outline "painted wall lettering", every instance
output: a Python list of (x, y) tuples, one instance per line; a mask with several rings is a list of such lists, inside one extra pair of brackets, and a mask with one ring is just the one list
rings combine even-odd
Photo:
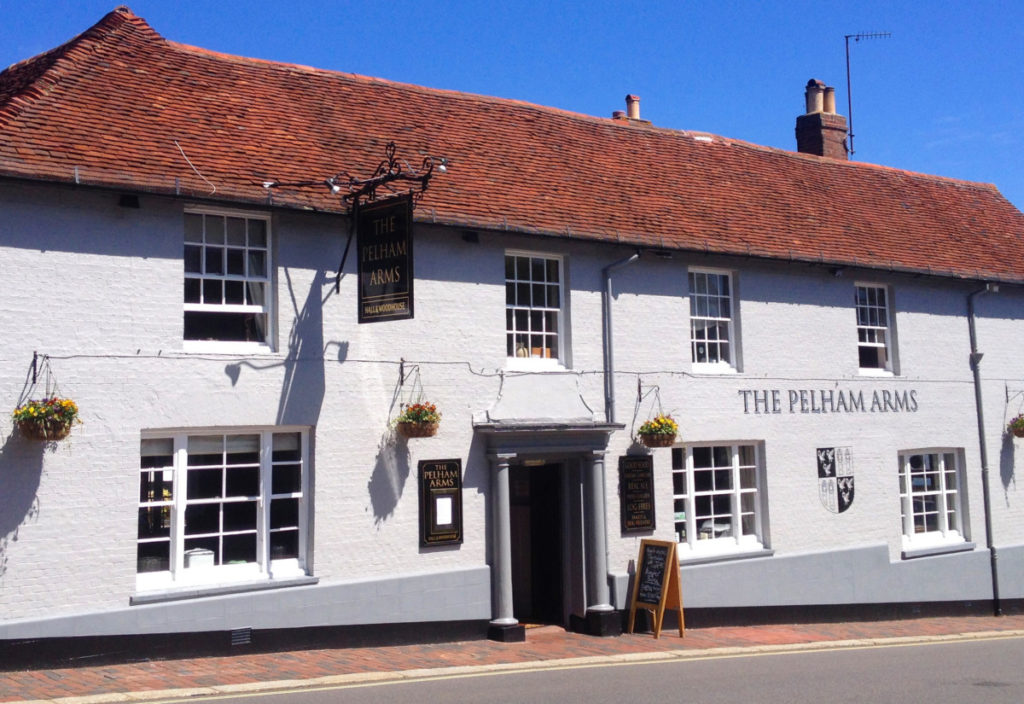
[(838, 389), (792, 389), (783, 391), (778, 389), (742, 389), (737, 392), (742, 399), (744, 414), (809, 414), (864, 413), (914, 413), (919, 407), (916, 389), (902, 390), (875, 390), (868, 395), (862, 390)]

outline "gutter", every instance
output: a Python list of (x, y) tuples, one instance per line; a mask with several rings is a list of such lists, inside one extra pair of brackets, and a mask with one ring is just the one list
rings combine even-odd
[(986, 283), (984, 287), (969, 294), (967, 298), (967, 306), (970, 340), (970, 365), (972, 369), (979, 439), (979, 449), (982, 468), (981, 469), (986, 538), (986, 546), (990, 554), (990, 564), (993, 600), (993, 611), (995, 616), (1002, 616), (1002, 611), (999, 592), (998, 569), (998, 558), (993, 536), (992, 517), (989, 484), (989, 473), (988, 458), (983, 411), (980, 363), (984, 353), (978, 352), (975, 319), (975, 298), (989, 292), (998, 292), (998, 284)]
[(603, 308), (602, 329), (603, 333), (604, 359), (605, 411), (606, 422), (615, 423), (615, 403), (613, 341), (612, 314), (612, 302), (613, 298), (611, 280), (612, 271), (628, 266), (638, 260), (641, 255), (640, 250), (636, 250), (633, 254), (626, 258), (609, 265), (602, 270), (604, 278), (604, 288), (602, 296)]

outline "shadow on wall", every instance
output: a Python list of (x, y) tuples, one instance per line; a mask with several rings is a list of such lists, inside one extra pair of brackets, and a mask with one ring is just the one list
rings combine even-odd
[(276, 420), (277, 425), (317, 425), (325, 392), (325, 355), (331, 346), (338, 347), (337, 362), (344, 362), (348, 351), (348, 342), (324, 342), (323, 327), (323, 305), (332, 294), (333, 289), (323, 296), (322, 288), (329, 284), (326, 272), (318, 271), (300, 310), (294, 294), (294, 288), (289, 271), (285, 268), (284, 273), (295, 314), (288, 338), (286, 355), (282, 361), (256, 365), (248, 360), (226, 364), (224, 371), (234, 387), (239, 383), (243, 366), (258, 372), (283, 366), (284, 372)]
[(295, 299), (290, 273), (287, 269), (283, 272), (287, 279), (295, 315), (288, 342), (288, 352), (284, 362), (285, 372), (280, 396), (277, 423), (281, 425), (299, 424), (313, 426), (317, 425), (325, 391), (325, 378), (323, 322), (323, 304), (332, 294), (322, 297), (322, 288), (328, 282), (325, 271), (318, 271), (300, 310)]
[(1015, 486), (1014, 464), (1015, 466), (1015, 447), (1014, 436), (1008, 432), (1003, 434), (1003, 440), (1000, 452), (1000, 476), (1004, 490), (1004, 494), (1008, 504), (1009, 500), (1008, 491), (1013, 484)]
[(368, 491), (373, 512), (375, 525), (379, 528), (393, 513), (401, 497), (410, 473), (409, 453), (406, 439), (400, 437), (389, 428), (380, 438), (374, 469), (368, 484)]
[(44, 452), (50, 444), (25, 440), (17, 431), (13, 431), (0, 450), (0, 579), (5, 574), (8, 565), (10, 544), (18, 540), (20, 527), (38, 516), (40, 510), (38, 494), (42, 470)]

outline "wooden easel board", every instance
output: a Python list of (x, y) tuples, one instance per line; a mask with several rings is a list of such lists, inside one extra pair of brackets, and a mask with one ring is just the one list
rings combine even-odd
[(684, 618), (679, 568), (675, 554), (676, 542), (642, 539), (637, 562), (629, 617), (628, 632), (633, 632), (637, 607), (652, 611), (654, 623), (653, 628), (655, 638), (659, 639), (665, 610), (678, 610), (678, 624), (680, 637), (684, 636)]

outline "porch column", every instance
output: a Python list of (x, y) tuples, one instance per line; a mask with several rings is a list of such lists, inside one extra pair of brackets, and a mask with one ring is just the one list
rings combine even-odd
[(488, 633), (490, 639), (508, 642), (525, 640), (525, 629), (513, 615), (513, 600), (511, 554), (509, 470), (511, 460), (517, 455), (509, 453), (489, 455), (491, 467), (491, 523), (490, 527), (491, 547), (492, 617)]
[(607, 546), (605, 496), (604, 451), (595, 451), (585, 459), (585, 516), (587, 596), (587, 611), (611, 611), (607, 564)]

